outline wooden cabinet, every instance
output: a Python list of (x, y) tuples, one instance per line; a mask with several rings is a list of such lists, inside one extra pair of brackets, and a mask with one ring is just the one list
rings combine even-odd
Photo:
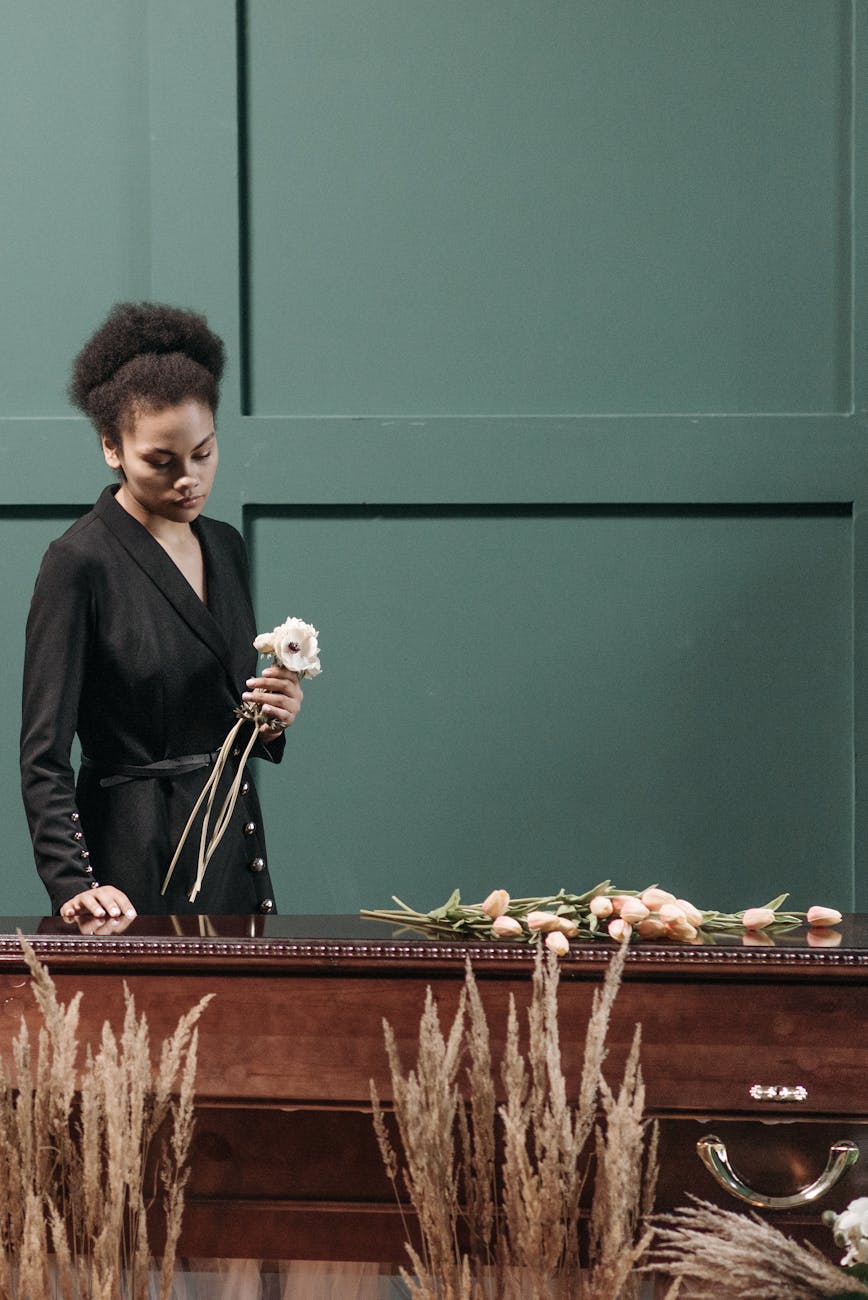
[[(370, 1117), (369, 1078), (387, 1103), (390, 1092), (382, 1029), (383, 1017), (394, 1026), (405, 1061), (411, 1061), (427, 984), (432, 986), (443, 1018), (452, 1016), (469, 954), (488, 1015), (496, 1055), (503, 1048), (510, 995), (522, 1006), (529, 998), (532, 953), (526, 946), (451, 943), (394, 935), (387, 926), (344, 917), (195, 918), (139, 918), (123, 935), (85, 938), (56, 920), (18, 922), (50, 969), (64, 999), (83, 988), (81, 1039), (95, 1041), (105, 1018), (121, 1023), (124, 980), (148, 1015), (153, 1037), (163, 1036), (204, 992), (217, 995), (201, 1020), (197, 1128), (182, 1247), (184, 1255), (403, 1261), (403, 1230), (390, 1185), (381, 1168)], [(822, 1173), (831, 1144), (847, 1141), (867, 1150), (828, 1194), (808, 1206), (770, 1215), (788, 1230), (831, 1246), (819, 1215), (868, 1192), (868, 1088), (868, 917), (843, 922), (838, 947), (810, 948), (801, 931), (772, 947), (753, 948), (725, 938), (713, 946), (637, 948), (631, 951), (611, 1024), (607, 1074), (617, 1080), (637, 1021), (641, 1022), (648, 1111), (661, 1121), (662, 1167), (658, 1206), (682, 1204), (687, 1192), (739, 1208), (698, 1159), (696, 1141), (712, 1133), (725, 1142), (732, 1164), (745, 1183), (770, 1196), (790, 1196)], [(590, 1003), (612, 949), (602, 944), (576, 946), (562, 965), (560, 1026), (567, 1081), (576, 1086)], [(7, 1055), (22, 1013), (34, 1029), (38, 1021), (11, 920), (0, 938), (0, 1050)], [(756, 1097), (754, 1086), (790, 1090), (790, 1099)]]

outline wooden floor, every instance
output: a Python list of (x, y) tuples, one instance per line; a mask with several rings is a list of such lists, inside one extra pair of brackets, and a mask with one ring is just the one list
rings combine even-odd
[(312, 1262), (301, 1261), (267, 1262), (256, 1260), (188, 1260), (177, 1262), (174, 1300), (401, 1300), (409, 1294), (392, 1266), (366, 1263)]
[[(406, 1300), (409, 1291), (391, 1266), (365, 1263), (310, 1262), (306, 1261), (266, 1262), (255, 1260), (187, 1260), (178, 1262), (173, 1300)], [(650, 1281), (643, 1287), (642, 1300), (652, 1300), (657, 1293)]]

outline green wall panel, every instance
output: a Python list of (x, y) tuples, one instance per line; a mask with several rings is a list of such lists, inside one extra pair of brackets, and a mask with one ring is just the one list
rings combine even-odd
[[(288, 771), (261, 774), (280, 904), (293, 910), (382, 904), (402, 888), (433, 907), (455, 884), (482, 896), (497, 884), (520, 894), (569, 887), (584, 889), (607, 875), (639, 886), (658, 880), (716, 906), (759, 904), (788, 887), (808, 907), (821, 878), (823, 897), (846, 905), (852, 886), (852, 521), (846, 511), (466, 509), (253, 512), (250, 529), (260, 615), (268, 626), (290, 613), (313, 621), (320, 628), (324, 675), (307, 686), (303, 717), (289, 738)], [(275, 556), (294, 556), (292, 575), (274, 584)]]
[(210, 511), (244, 528), (252, 547), (260, 626), (295, 612), (322, 628), (325, 675), (312, 684), (283, 770), (260, 771), (282, 907), (339, 912), (401, 892), (434, 903), (458, 883), (469, 896), (498, 883), (519, 891), (601, 874), (668, 879), (714, 905), (763, 900), (779, 890), (868, 909), (867, 444), (865, 70), (868, 0), (529, 0), (525, 3), (313, 0), (38, 0), (4, 10), (0, 47), (1, 279), (6, 310), (0, 324), (0, 563), (5, 601), (0, 808), (8, 833), (3, 912), (41, 911), (45, 900), (32, 868), (17, 783), (18, 684), (25, 612), (41, 552), (107, 481), (93, 433), (70, 413), (64, 395), (71, 355), (114, 300), (145, 295), (203, 308), (226, 339), (231, 357), (218, 421), (222, 465)]
[(282, 3), (251, 0), (249, 10), (249, 188), (252, 411), (261, 414), (507, 414), (832, 411), (850, 407), (851, 6), (844, 0), (683, 0), (504, 4), (399, 0)]
[(2, 5), (0, 52), (0, 227), (0, 270), (4, 307), (0, 356), (0, 416), (61, 415), (69, 412), (65, 394), (69, 361), (94, 323), (119, 296), (146, 297), (149, 283), (149, 155), (146, 68), (144, 64), (145, 0), (77, 0), (73, 5), (41, 0), (18, 6), (8, 1)]

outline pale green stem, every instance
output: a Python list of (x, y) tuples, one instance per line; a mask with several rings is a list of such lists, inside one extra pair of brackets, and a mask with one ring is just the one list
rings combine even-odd
[[(257, 737), (258, 731), (255, 721), (253, 732), (238, 766), (235, 778), (218, 815), (216, 826), (208, 843), (207, 850), (203, 853), (200, 846), (200, 861), (195, 884), (188, 897), (193, 902), (201, 888), (206, 868), (231, 822), (243, 777), (246, 763)], [(203, 844), (205, 828), (203, 825)]]
[(192, 811), (182, 834), (167, 872), (161, 890), (161, 895), (164, 895), (196, 816), (204, 800), (210, 795), (213, 803), (213, 793), (219, 780), (229, 752), (240, 729), (245, 719), (242, 718), (235, 724), (223, 744), (217, 758), (213, 769)]

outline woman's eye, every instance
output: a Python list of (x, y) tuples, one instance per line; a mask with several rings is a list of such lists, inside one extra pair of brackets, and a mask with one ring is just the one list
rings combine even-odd
[(157, 469), (167, 469), (171, 462), (167, 460), (163, 461), (150, 461), (151, 466)]
[(199, 453), (194, 456), (194, 459), (203, 461), (209, 459), (211, 455), (211, 451), (210, 450), (203, 452)]

